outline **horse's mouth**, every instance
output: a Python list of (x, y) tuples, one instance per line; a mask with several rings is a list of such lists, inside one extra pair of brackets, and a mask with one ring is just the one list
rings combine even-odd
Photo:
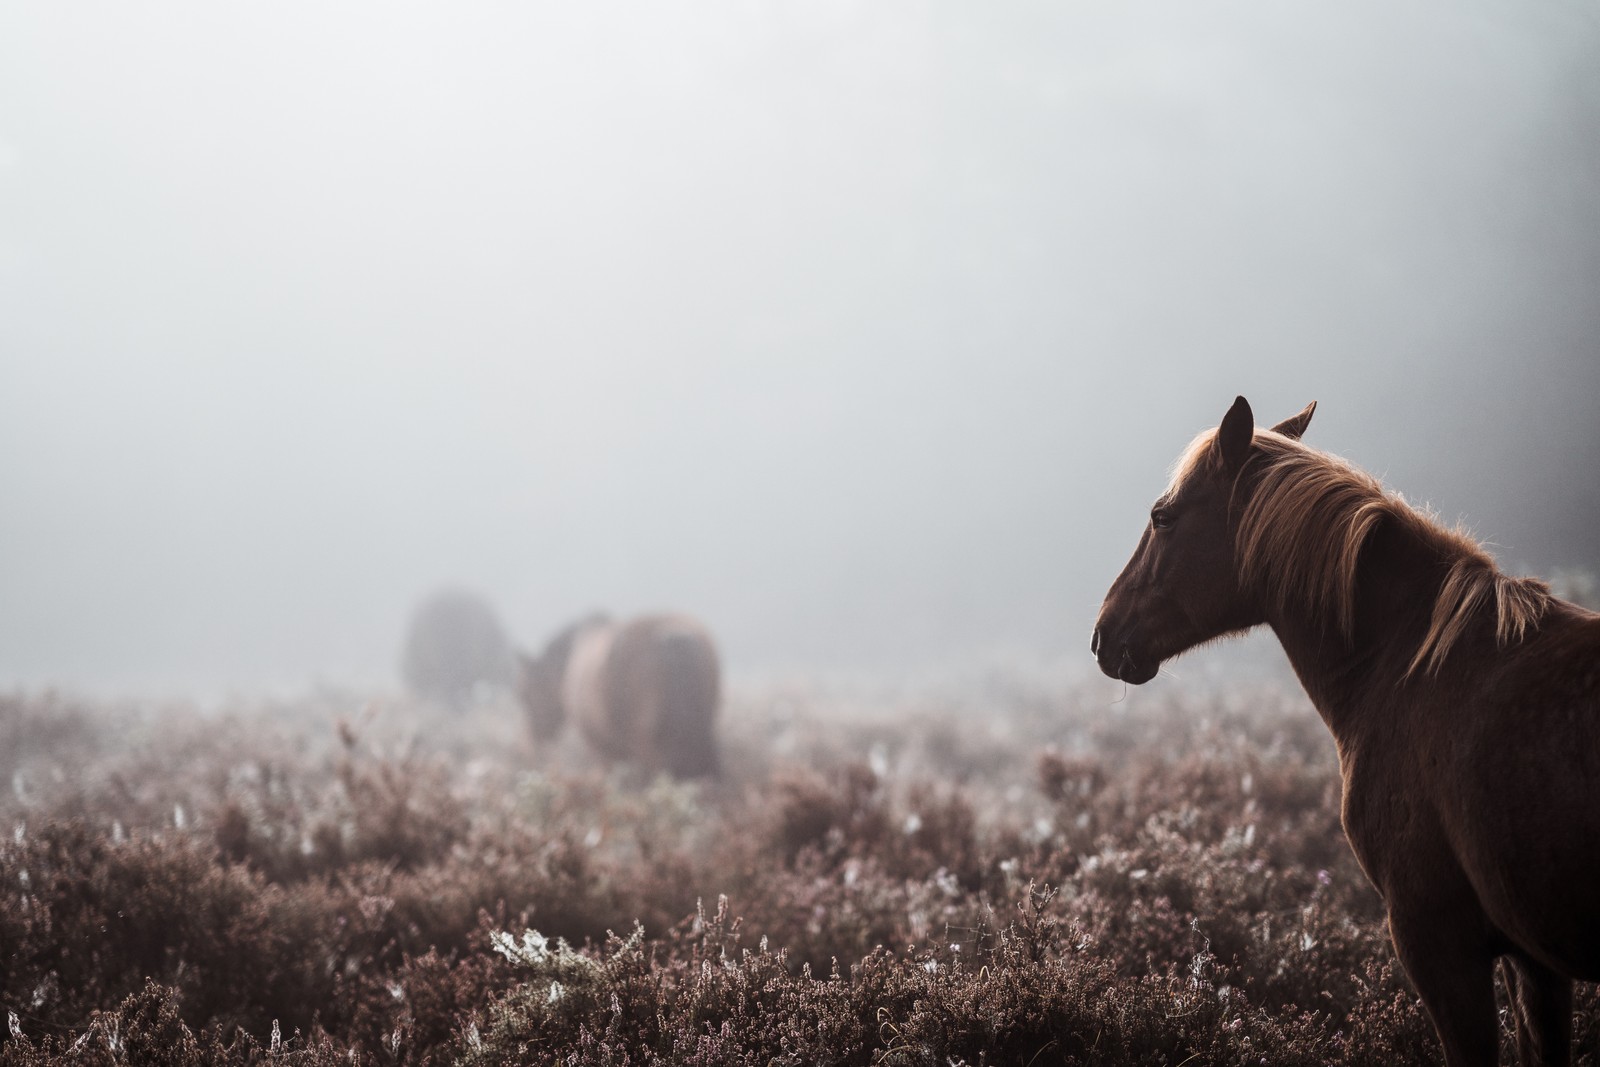
[(1113, 677), (1132, 685), (1141, 685), (1151, 680), (1159, 671), (1159, 662), (1151, 660), (1147, 661), (1136, 661), (1129, 650), (1124, 646), (1114, 671), (1106, 671)]
[(1091, 642), (1091, 650), (1099, 667), (1108, 677), (1134, 685), (1141, 685), (1155, 677), (1159, 670), (1160, 662), (1156, 659), (1135, 659), (1127, 644), (1123, 644), (1114, 659), (1100, 631), (1097, 627)]

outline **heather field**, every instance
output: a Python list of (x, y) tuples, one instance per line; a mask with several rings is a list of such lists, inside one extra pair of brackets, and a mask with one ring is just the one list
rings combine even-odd
[[(1266, 683), (1223, 689), (1167, 680), (1116, 701), (1115, 689), (994, 677), (945, 691), (889, 695), (775, 685), (734, 690), (723, 715), (724, 779), (707, 785), (648, 780), (593, 765), (576, 743), (536, 753), (513, 708), (491, 704), (453, 718), (401, 700), (329, 695), (218, 710), (88, 703), (45, 693), (0, 699), (0, 978), (0, 1064), (929, 1064), (1405, 1064), (1438, 1062), (1433, 1036), (1387, 943), (1380, 907), (1341, 836), (1333, 743), (1298, 690)], [(1597, 1062), (1600, 1002), (1582, 988), (1576, 1025), (1582, 1062)]]

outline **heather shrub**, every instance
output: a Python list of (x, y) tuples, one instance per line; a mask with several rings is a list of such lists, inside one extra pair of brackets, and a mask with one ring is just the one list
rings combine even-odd
[[(0, 698), (0, 764), (11, 776), (0, 806), (0, 1006), (17, 1023), (0, 1032), (0, 1064), (169, 1063), (958, 1064), (1422, 1064), (1437, 1060), (1431, 1028), (1391, 952), (1381, 910), (1339, 831), (1337, 763), (1322, 724), (1297, 695), (1272, 688), (1112, 705), (1074, 691), (990, 678), (965, 691), (853, 698), (792, 688), (737, 696), (725, 715), (726, 778), (714, 784), (646, 780), (525, 747), (516, 708), (479, 704), (447, 723), (402, 700), (359, 701), (336, 694), (211, 713), (183, 707), (97, 706), (57, 695)], [(1600, 1063), (1600, 998), (1582, 987), (1575, 1021), (1579, 1063)]]
[(295, 1033), (286, 1038), (275, 1024), (264, 1044), (246, 1032), (238, 1031), (225, 1041), (211, 1028), (197, 1034), (181, 1019), (180, 996), (173, 990), (150, 981), (139, 991), (129, 995), (116, 1008), (94, 1012), (80, 1031), (44, 1035), (35, 1042), (12, 1013), (8, 1043), (0, 1044), (0, 1067), (46, 1067), (51, 1064), (78, 1067), (202, 1067), (214, 1064), (284, 1064), (290, 1067), (333, 1067), (366, 1061), (354, 1050), (340, 1047), (325, 1034), (308, 1040)]

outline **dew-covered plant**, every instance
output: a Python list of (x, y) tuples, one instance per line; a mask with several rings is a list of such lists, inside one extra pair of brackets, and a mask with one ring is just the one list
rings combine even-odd
[[(478, 707), (438, 720), (419, 707), (326, 699), (224, 712), (91, 705), (54, 696), (0, 698), (0, 766), (9, 777), (0, 812), (0, 1067), (51, 1063), (572, 1064), (1429, 1063), (1432, 1031), (1393, 959), (1380, 908), (1339, 832), (1337, 762), (1321, 724), (1293, 690), (1271, 687), (1136, 704), (1014, 682), (870, 705), (788, 690), (741, 695), (725, 715), (726, 777), (717, 783), (643, 782), (528, 745), (514, 710)], [(1584, 990), (1576, 1015), (1578, 1062), (1599, 1063), (1600, 999)]]

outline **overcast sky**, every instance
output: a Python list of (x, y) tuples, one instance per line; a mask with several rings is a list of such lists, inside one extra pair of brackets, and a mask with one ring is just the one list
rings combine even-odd
[(718, 0), (636, 3), (11, 3), (0, 23), (0, 685), (178, 689), (390, 681), (411, 605), (441, 584), (480, 590), (528, 646), (581, 611), (683, 608), (707, 619), (736, 670), (913, 670), (995, 654), (1084, 656), (1091, 620), (1180, 448), (1243, 392), (1265, 422), (1321, 401), (1309, 436), (1485, 536), (1512, 570), (1600, 563), (1600, 6), (1594, 0), (1187, 4)]

